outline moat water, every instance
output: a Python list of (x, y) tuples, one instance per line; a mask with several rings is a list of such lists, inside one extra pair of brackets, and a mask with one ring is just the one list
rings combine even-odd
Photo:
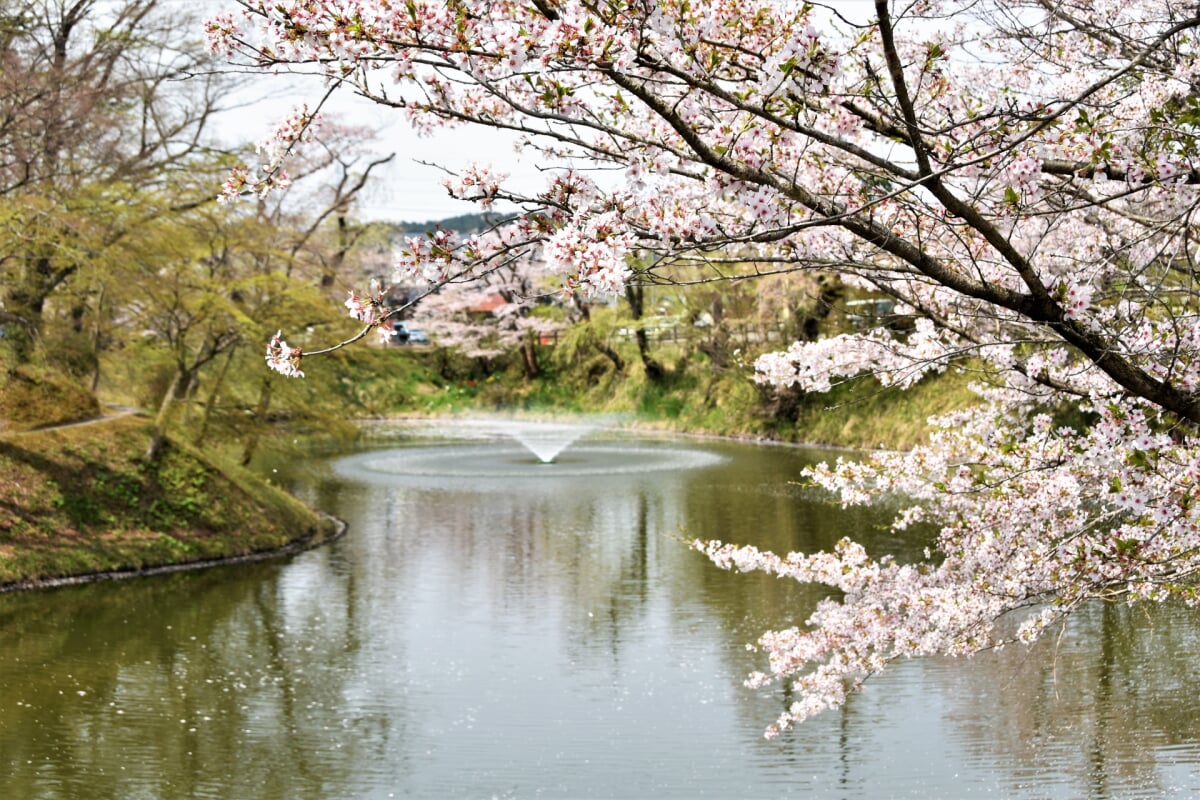
[(467, 429), (398, 427), (378, 433), (357, 451), (278, 455), (260, 468), (313, 504), (349, 522), (349, 533), (335, 544), (290, 559), (124, 582), (0, 597), (0, 798), (94, 800), (369, 798), (889, 798), (1157, 798), (1200, 794), (1200, 618), (1181, 607), (1087, 607), (1060, 638), (964, 660), (919, 659), (896, 665), (847, 704), (769, 742), (761, 734), (787, 700), (781, 689), (750, 691), (741, 681), (764, 663), (745, 647), (764, 630), (802, 623), (819, 595), (795, 582), (722, 572), (684, 544), (686, 537), (718, 538), (783, 551), (825, 548), (847, 533), (884, 552), (915, 559), (926, 542), (890, 536), (879, 513), (836, 510), (818, 492), (795, 483), (803, 465), (830, 454), (798, 449), (587, 432), (544, 465), (510, 439)]

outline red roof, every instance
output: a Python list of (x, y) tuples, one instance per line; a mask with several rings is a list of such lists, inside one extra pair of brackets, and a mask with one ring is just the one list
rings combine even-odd
[(478, 301), (469, 306), (467, 310), (473, 313), (490, 313), (507, 304), (507, 302), (502, 295), (493, 293), (485, 296)]

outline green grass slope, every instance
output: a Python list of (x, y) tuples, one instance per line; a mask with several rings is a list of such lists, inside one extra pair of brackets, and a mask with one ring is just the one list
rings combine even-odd
[(112, 573), (132, 573), (166, 565), (193, 564), (318, 543), (336, 535), (337, 524), (318, 515), (294, 498), (242, 470), (216, 464), (201, 453), (171, 440), (153, 463), (143, 459), (151, 431), (147, 420), (131, 416), (88, 424), (21, 433), (0, 433), (0, 590), (43, 583), (54, 579)]

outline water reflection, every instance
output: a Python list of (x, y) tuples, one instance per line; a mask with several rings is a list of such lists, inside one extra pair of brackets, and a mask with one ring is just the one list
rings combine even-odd
[[(368, 761), (379, 752), (363, 729), (385, 729), (394, 725), (389, 712), (355, 718), (355, 737), (334, 722), (358, 647), (356, 624), (343, 604), (314, 607), (286, 588), (297, 579), (307, 583), (303, 568), (284, 577), (271, 565), (151, 579), (122, 585), (85, 587), (4, 599), (0, 630), (0, 687), (4, 705), (0, 725), (0, 754), (6, 767), (0, 781), (0, 796), (81, 798), (250, 797), (295, 797), (298, 787), (319, 797), (330, 780), (340, 784), (345, 765), (338, 751), (351, 748), (357, 760)], [(245, 764), (267, 765), (281, 761), (289, 765), (287, 776), (270, 769), (244, 769)]]
[(336, 544), (286, 562), (0, 598), (0, 798), (740, 797), (765, 794), (836, 798), (1005, 796), (1030, 798), (1190, 796), (1200, 785), (1197, 738), (1200, 709), (1192, 667), (1199, 629), (1184, 609), (1088, 608), (1061, 639), (955, 662), (909, 661), (871, 683), (842, 710), (817, 718), (790, 735), (765, 743), (760, 732), (787, 699), (782, 689), (753, 693), (740, 686), (745, 673), (762, 665), (743, 647), (764, 629), (802, 623), (818, 595), (795, 582), (721, 572), (681, 543), (685, 535), (744, 541), (775, 550), (813, 550), (853, 533), (875, 550), (913, 558), (925, 545), (920, 539), (894, 540), (872, 512), (834, 513), (811, 491), (787, 482), (811, 456), (797, 449), (663, 443), (664, 448), (700, 448), (720, 460), (688, 469), (476, 488), (468, 481), (359, 481), (350, 473), (313, 469), (295, 476), (295, 489), (350, 522), (351, 534)]

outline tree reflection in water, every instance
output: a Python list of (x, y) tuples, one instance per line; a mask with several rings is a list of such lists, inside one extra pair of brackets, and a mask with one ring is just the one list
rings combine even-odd
[(957, 662), (912, 660), (873, 680), (845, 706), (768, 743), (760, 735), (787, 696), (780, 690), (752, 693), (740, 684), (761, 663), (744, 646), (765, 629), (802, 623), (819, 596), (812, 588), (760, 575), (730, 575), (683, 545), (686, 536), (734, 539), (781, 551), (823, 548), (850, 531), (875, 550), (912, 558), (925, 543), (885, 533), (881, 516), (837, 513), (811, 490), (787, 483), (813, 455), (796, 449), (704, 444), (724, 460), (702, 468), (556, 482), (361, 482), (320, 469), (299, 473), (292, 488), (351, 524), (346, 539), (286, 562), (0, 598), (0, 798), (324, 798), (528, 796), (567, 797), (731, 797), (758, 794), (851, 798), (890, 796), (959, 797), (992, 792), (1005, 797), (1159, 797), (1200, 788), (1197, 737), (1200, 699), (1191, 665), (1200, 634), (1186, 611), (1098, 605), (1079, 615), (1061, 639)]

